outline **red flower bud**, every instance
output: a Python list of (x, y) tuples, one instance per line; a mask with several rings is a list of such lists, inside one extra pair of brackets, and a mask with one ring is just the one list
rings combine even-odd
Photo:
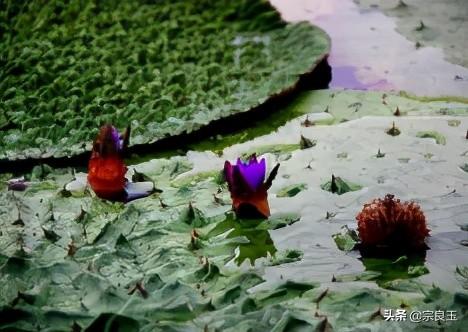
[(128, 142), (128, 129), (122, 137), (112, 125), (106, 125), (101, 128), (98, 136), (93, 145), (93, 149), (88, 168), (88, 181), (91, 187), (98, 197), (109, 199), (118, 199), (124, 196), (126, 180), (125, 176), (127, 169), (123, 160), (123, 152)]

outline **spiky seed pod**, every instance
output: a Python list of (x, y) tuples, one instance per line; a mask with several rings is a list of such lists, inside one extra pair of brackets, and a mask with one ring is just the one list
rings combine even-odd
[(426, 248), (425, 239), (429, 234), (429, 229), (427, 228), (425, 216), (419, 205), (413, 202), (402, 202), (391, 194), (387, 194), (384, 199), (374, 199), (371, 203), (365, 204), (362, 210), (357, 216), (359, 236), (363, 246), (383, 246), (412, 249), (416, 250)]

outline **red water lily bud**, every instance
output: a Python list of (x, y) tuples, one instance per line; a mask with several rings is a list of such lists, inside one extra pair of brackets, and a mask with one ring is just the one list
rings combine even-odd
[(101, 129), (94, 143), (92, 152), (88, 167), (88, 181), (91, 187), (98, 197), (109, 199), (116, 199), (122, 196), (125, 189), (125, 185), (127, 181), (125, 177), (127, 170), (123, 159), (123, 155), (128, 144), (129, 131), (128, 127), (123, 135), (120, 135), (117, 129), (110, 125), (104, 125)]
[(276, 176), (280, 164), (277, 164), (265, 182), (266, 168), (266, 162), (264, 158), (258, 163), (256, 156), (252, 155), (247, 162), (243, 162), (239, 157), (235, 166), (228, 161), (225, 162), (224, 169), (224, 174), (231, 194), (233, 210), (240, 217), (257, 217), (268, 218), (270, 214), (267, 191), (271, 186), (272, 182)]
[(363, 209), (357, 216), (359, 236), (363, 246), (385, 246), (397, 248), (404, 248), (416, 250), (426, 248), (425, 239), (429, 234), (424, 214), (419, 205), (413, 202), (402, 202), (398, 199), (394, 199), (394, 195), (387, 194), (384, 199), (376, 199), (369, 203), (364, 205)]

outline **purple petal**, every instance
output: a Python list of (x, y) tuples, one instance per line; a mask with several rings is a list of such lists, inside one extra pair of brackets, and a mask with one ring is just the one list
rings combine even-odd
[(146, 181), (147, 182), (127, 182), (125, 186), (126, 197), (125, 201), (127, 202), (140, 198), (146, 197), (150, 195), (154, 192), (155, 188), (154, 189), (154, 184), (155, 183)]
[(117, 129), (109, 124), (101, 127), (99, 135), (96, 141), (98, 143), (94, 149), (97, 149), (102, 156), (114, 155), (121, 153), (122, 149), (121, 137)]
[(250, 159), (249, 164), (242, 163), (238, 166), (241, 174), (248, 184), (251, 189), (255, 191), (262, 185), (265, 179), (266, 167), (266, 163), (264, 158), (258, 163), (255, 157), (255, 160)]
[(122, 147), (123, 141), (121, 138), (120, 134), (116, 128), (112, 126), (111, 128), (110, 137), (111, 140), (115, 146), (116, 150), (118, 151), (122, 150)]

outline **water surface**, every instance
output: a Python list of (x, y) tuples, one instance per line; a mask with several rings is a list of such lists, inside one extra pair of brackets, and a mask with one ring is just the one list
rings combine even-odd
[(410, 41), (396, 31), (397, 27), (395, 20), (374, 9), (361, 9), (351, 0), (271, 0), (272, 4), (279, 10), (285, 20), (292, 22), (303, 21), (308, 21), (322, 28), (330, 35), (332, 42), (332, 50), (329, 61), (333, 69), (333, 79), (331, 83), (332, 88), (366, 89), (375, 90), (404, 90), (418, 95), (433, 96), (449, 95), (454, 96), (468, 96), (468, 78), (468, 69), (461, 66), (450, 63), (445, 60), (443, 50), (438, 48), (422, 46), (418, 48), (414, 42)]

